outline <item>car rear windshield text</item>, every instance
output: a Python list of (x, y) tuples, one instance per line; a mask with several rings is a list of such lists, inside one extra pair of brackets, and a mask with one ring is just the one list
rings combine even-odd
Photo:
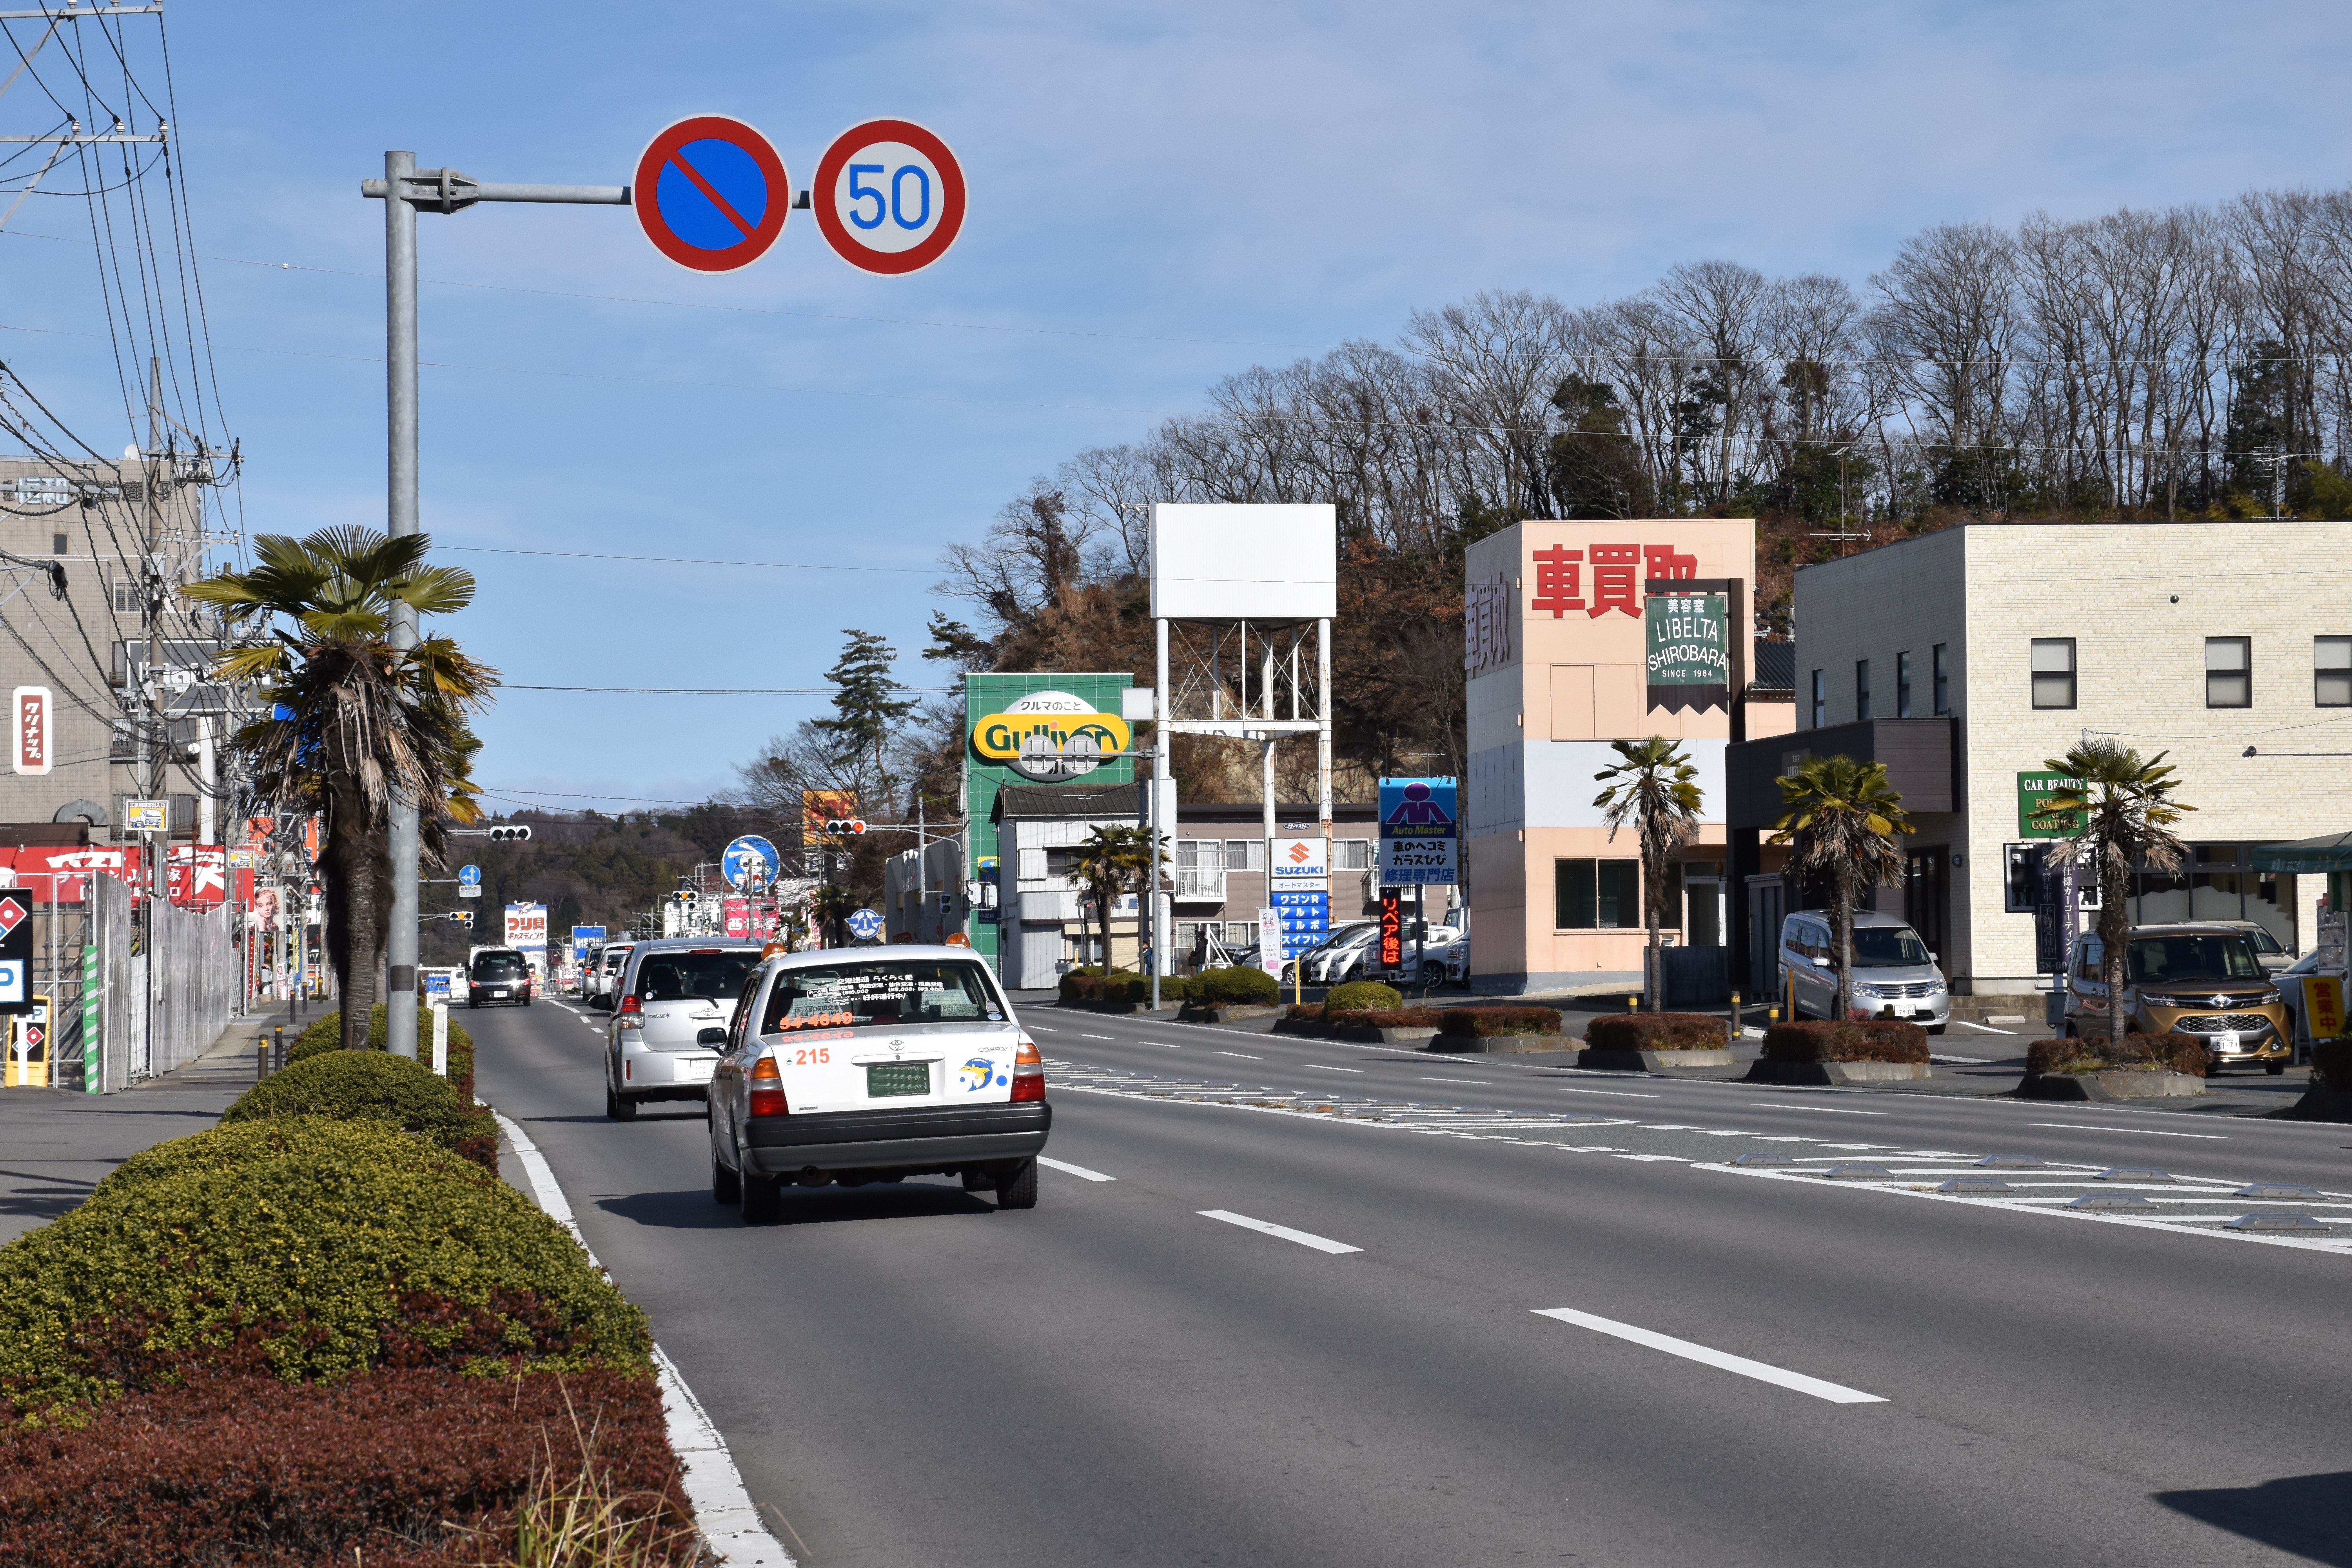
[(998, 1019), (1003, 1015), (980, 963), (970, 961), (913, 962), (901, 960), (856, 962), (811, 968), (794, 968), (780, 973), (771, 993), (760, 1030), (762, 1034), (812, 1027), (851, 1027)]
[(635, 994), (643, 1001), (709, 1000), (732, 1000), (739, 997), (746, 980), (761, 961), (758, 950), (713, 950), (668, 952), (647, 956), (638, 970)]

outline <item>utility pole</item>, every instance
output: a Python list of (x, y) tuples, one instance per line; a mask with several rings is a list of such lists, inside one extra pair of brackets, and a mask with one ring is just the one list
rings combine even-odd
[[(386, 222), (387, 432), (387, 532), (395, 539), (419, 531), (418, 351), (415, 216), (420, 208), (449, 216), (482, 201), (628, 205), (629, 187), (481, 184), (451, 168), (417, 170), (413, 152), (386, 151), (383, 179), (362, 182), (362, 197), (384, 199)], [(393, 892), (386, 942), (387, 1049), (413, 1060), (417, 1057), (415, 1005), (393, 1004), (396, 997), (414, 1001), (417, 989), (420, 831), (420, 803), (394, 792), (390, 808), (389, 837)], [(396, 648), (413, 648), (418, 637), (415, 612), (405, 605), (394, 606), (393, 641)]]

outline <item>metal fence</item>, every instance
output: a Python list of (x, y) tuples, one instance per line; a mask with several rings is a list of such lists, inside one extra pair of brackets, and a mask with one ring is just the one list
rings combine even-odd
[[(92, 877), (78, 967), (60, 952), (52, 1013), (57, 1026), (58, 1086), (111, 1092), (179, 1067), (205, 1054), (235, 1016), (242, 997), (241, 970), (232, 937), (239, 912), (233, 907), (194, 911), (155, 900), (138, 909), (127, 886), (110, 877)], [(79, 969), (68, 984), (63, 971)]]

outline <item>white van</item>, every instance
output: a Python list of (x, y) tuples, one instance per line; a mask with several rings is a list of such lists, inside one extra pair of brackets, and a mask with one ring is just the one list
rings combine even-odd
[[(1855, 1011), (1870, 1017), (1886, 1013), (1924, 1025), (1930, 1034), (1943, 1034), (1950, 1016), (1950, 995), (1936, 953), (1927, 949), (1916, 931), (1899, 918), (1870, 910), (1856, 910), (1853, 918), (1853, 1004)], [(1782, 927), (1780, 959), (1780, 995), (1790, 999), (1797, 1017), (1828, 1018), (1836, 994), (1832, 917), (1827, 910), (1805, 910), (1787, 915)]]

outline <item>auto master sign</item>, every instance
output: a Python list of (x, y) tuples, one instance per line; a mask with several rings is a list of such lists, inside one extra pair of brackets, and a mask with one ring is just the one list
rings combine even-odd
[[(1003, 787), (1055, 784), (1124, 784), (1136, 777), (1132, 758), (1119, 754), (1132, 749), (1132, 731), (1119, 716), (1120, 692), (1133, 684), (1127, 672), (1012, 674), (978, 671), (965, 676), (967, 878), (976, 883), (999, 878), (996, 798)], [(999, 940), (1018, 940), (1017, 867), (1006, 865), (996, 908), (986, 912), (1004, 916), (1004, 928), (972, 910), (965, 931), (975, 951), (992, 960), (1001, 951)]]

